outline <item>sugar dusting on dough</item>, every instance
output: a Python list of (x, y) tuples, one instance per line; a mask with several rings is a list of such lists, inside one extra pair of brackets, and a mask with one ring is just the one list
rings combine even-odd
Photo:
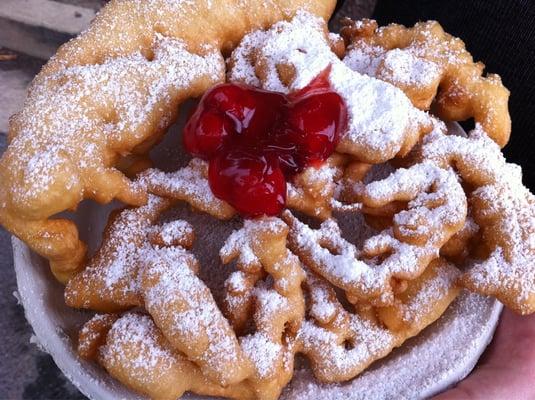
[[(15, 118), (16, 134), (3, 158), (11, 161), (10, 174), (19, 173), (24, 184), (12, 187), (12, 196), (22, 204), (41, 198), (56, 185), (62, 185), (82, 198), (86, 182), (81, 181), (83, 174), (96, 177), (106, 172), (106, 168), (111, 165), (112, 155), (124, 155), (144, 140), (155, 130), (166, 128), (172, 121), (175, 110), (170, 107), (178, 101), (191, 84), (203, 77), (216, 81), (216, 77), (222, 75), (223, 66), (220, 54), (212, 49), (205, 57), (188, 52), (182, 41), (157, 35), (154, 44), (154, 58), (149, 60), (138, 51), (128, 56), (106, 59), (96, 65), (72, 66), (46, 76), (30, 92), (23, 109)], [(120, 148), (125, 154), (117, 154)], [(155, 126), (156, 119), (161, 126)]]
[[(293, 218), (291, 234), (294, 239), (297, 250), (305, 252), (325, 275), (347, 290), (351, 288), (372, 297), (388, 286), (388, 281), (394, 276), (401, 275), (405, 276), (419, 274), (423, 260), (430, 260), (437, 257), (444, 240), (443, 233), (448, 226), (458, 225), (466, 216), (466, 197), (453, 171), (442, 169), (431, 162), (413, 165), (408, 169), (399, 169), (383, 180), (372, 182), (365, 186), (360, 183), (357, 189), (378, 204), (388, 204), (399, 194), (411, 194), (407, 209), (395, 215), (394, 220), (398, 227), (399, 232), (408, 237), (416, 235), (426, 237), (425, 244), (414, 245), (398, 239), (391, 228), (369, 238), (363, 245), (362, 249), (358, 249), (343, 238), (336, 222), (332, 220), (325, 221), (317, 231)], [(365, 261), (365, 254), (386, 255), (385, 259), (378, 263), (373, 258)], [(438, 202), (436, 207), (427, 206)]]
[[(155, 373), (163, 373), (173, 367), (175, 355), (169, 349), (162, 346), (157, 340), (158, 336), (157, 329), (152, 320), (149, 316), (132, 313), (127, 313), (115, 322), (108, 334), (108, 339), (105, 345), (100, 348), (100, 358), (104, 359), (106, 364), (112, 364), (124, 366), (128, 368), (129, 372), (137, 381), (142, 382), (146, 379), (152, 381)], [(133, 346), (137, 351), (124, 352), (124, 348), (128, 348)]]
[(535, 197), (522, 183), (521, 168), (514, 164), (507, 163), (498, 146), (486, 134), (478, 124), (467, 138), (443, 135), (436, 133), (426, 138), (423, 149), (423, 157), (440, 162), (456, 162), (463, 175), (463, 179), (477, 188), (469, 195), (472, 203), (477, 202), (478, 209), (474, 210), (476, 222), (481, 221), (484, 236), (496, 237), (490, 245), (491, 254), (484, 260), (474, 260), (466, 276), (469, 286), (486, 294), (498, 296), (501, 300), (523, 312), (533, 311), (535, 307)]
[(188, 199), (196, 204), (212, 204), (216, 207), (220, 207), (225, 203), (216, 198), (210, 188), (208, 180), (204, 173), (207, 168), (207, 162), (197, 158), (193, 158), (187, 167), (178, 170), (174, 172), (167, 173), (157, 169), (151, 169), (145, 172), (141, 175), (140, 180), (149, 187), (149, 190), (154, 187), (158, 187), (161, 191), (169, 193), (181, 193), (183, 197)]
[(349, 50), (344, 59), (344, 63), (353, 70), (363, 74), (396, 83), (418, 87), (424, 87), (430, 84), (438, 78), (442, 72), (438, 65), (434, 62), (419, 58), (415, 53), (407, 49), (394, 49), (387, 51), (377, 46), (360, 44), (360, 46)]
[[(160, 248), (155, 246), (146, 250), (145, 258), (143, 294), (146, 307), (171, 343), (187, 354), (195, 354), (198, 350), (197, 346), (204, 334), (206, 338), (202, 353), (195, 355), (195, 361), (204, 363), (215, 370), (231, 369), (243, 362), (239, 357), (237, 340), (227, 320), (223, 317), (206, 285), (196, 275), (195, 270), (197, 263), (193, 255), (180, 247)], [(167, 314), (173, 310), (172, 316)]]
[[(233, 54), (228, 78), (280, 92), (287, 92), (303, 88), (314, 78), (331, 65), (330, 81), (333, 87), (343, 98), (347, 104), (349, 116), (349, 126), (346, 135), (349, 141), (358, 143), (363, 147), (378, 152), (388, 152), (392, 157), (400, 151), (405, 133), (427, 120), (427, 115), (413, 107), (410, 101), (402, 91), (390, 84), (351, 70), (332, 52), (326, 39), (321, 20), (307, 13), (301, 12), (290, 22), (282, 22), (275, 24), (269, 31), (257, 31), (245, 36), (242, 42)], [(294, 79), (289, 86), (282, 82), (277, 65), (291, 65), (296, 71)], [(253, 50), (265, 60), (262, 80), (258, 78), (255, 68), (249, 61)]]
[[(418, 218), (424, 216), (434, 224), (446, 223), (455, 219), (459, 215), (457, 182), (449, 170), (441, 170), (431, 163), (424, 163), (415, 168), (416, 179), (408, 177), (402, 170), (381, 182), (374, 182), (368, 186), (369, 194), (376, 199), (387, 198), (392, 195), (392, 187), (402, 187), (409, 191), (418, 191), (420, 183), (431, 179), (444, 185), (438, 191), (453, 193), (450, 208), (423, 210), (426, 201), (432, 201), (437, 193), (425, 193), (412, 200), (410, 206), (418, 209), (420, 214), (407, 212), (399, 214), (396, 221), (401, 225), (410, 225)], [(343, 370), (389, 351), (397, 341), (393, 334), (363, 318), (355, 317), (350, 321), (351, 333), (365, 339), (354, 344), (353, 348), (349, 351), (339, 344), (335, 335), (319, 327), (310, 320), (305, 322), (299, 332), (300, 339), (311, 345), (327, 346), (336, 364), (331, 367)], [(177, 293), (196, 293), (204, 287), (186, 263), (179, 262), (186, 252), (181, 249), (159, 249), (171, 255), (174, 262), (178, 261), (176, 269), (154, 289), (153, 296), (149, 294), (148, 301), (154, 301), (156, 307), (162, 307), (161, 300), (170, 298)], [(119, 321), (114, 334), (120, 332), (125, 342), (143, 343), (144, 353), (149, 354), (148, 362), (170, 356), (153, 341), (154, 329), (148, 317), (134, 317), (128, 314)], [(271, 367), (281, 352), (281, 346), (262, 334), (244, 337), (240, 343), (244, 351), (253, 362), (260, 376), (265, 378), (271, 371)], [(440, 279), (425, 287), (406, 311), (405, 320), (417, 320), (426, 303), (436, 301), (442, 291), (452, 280), (452, 275), (440, 275)], [(246, 229), (235, 232), (222, 252), (222, 256), (239, 248), (243, 263), (259, 263), (250, 246), (246, 220)], [(207, 327), (211, 317), (216, 312), (215, 308), (206, 308), (192, 314), (187, 312), (177, 315), (177, 326), (185, 332), (194, 333), (198, 331), (200, 321)], [(329, 320), (335, 317), (336, 307), (326, 294), (319, 289), (311, 291), (315, 302), (310, 312), (314, 319)], [(255, 289), (255, 295), (263, 304), (267, 314), (278, 311), (287, 306), (285, 299), (260, 287)], [(339, 237), (334, 224), (327, 222), (322, 228), (322, 233), (343, 244), (343, 252), (356, 256), (361, 251)], [(186, 225), (179, 223), (163, 226), (168, 241), (188, 230)], [(386, 237), (379, 235), (366, 241), (366, 247), (381, 242), (392, 246), (392, 233), (387, 231)], [(340, 261), (334, 268), (342, 268), (342, 273), (351, 277), (357, 268)], [(238, 289), (244, 286), (243, 276), (236, 272), (228, 283)], [(102, 353), (104, 357), (119, 357), (111, 346), (103, 348)], [(406, 269), (406, 262), (411, 264), (414, 260), (411, 255), (399, 258), (401, 269)], [(142, 254), (146, 261), (154, 256), (153, 249), (144, 249)], [(224, 353), (228, 346), (223, 345), (213, 351)], [(330, 78), (338, 82), (335, 76), (338, 71), (335, 67)], [(480, 196), (496, 196), (491, 191)], [(528, 240), (529, 245), (533, 247), (533, 240)], [(201, 197), (206, 195), (201, 188)], [(303, 235), (307, 241), (308, 232)], [(126, 248), (126, 253), (134, 250)], [(139, 362), (134, 359), (134, 366)]]
[(138, 270), (149, 245), (147, 238), (157, 220), (161, 211), (169, 207), (169, 201), (150, 194), (147, 205), (133, 209), (126, 209), (120, 212), (109, 227), (106, 239), (93, 258), (89, 260), (85, 269), (68, 284), (65, 297), (73, 299), (85, 306), (91, 304), (94, 295), (91, 291), (91, 288), (99, 287), (98, 301), (105, 299), (119, 305), (126, 306), (140, 305), (140, 286)]
[(381, 358), (429, 323), (429, 317), (442, 299), (453, 289), (459, 272), (451, 265), (440, 264), (437, 273), (424, 281), (419, 292), (406, 303), (396, 306), (401, 313), (401, 317), (406, 325), (405, 330), (389, 331), (379, 322), (358, 313), (349, 313), (343, 309), (330, 285), (309, 273), (306, 283), (312, 305), (309, 312), (310, 316), (303, 324), (299, 332), (299, 337), (303, 344), (305, 354), (318, 353), (322, 356), (313, 363), (313, 368), (316, 374), (328, 374), (334, 371), (345, 376), (354, 376), (368, 366), (371, 362)]
[[(481, 334), (481, 328), (487, 321), (489, 310), (486, 308), (490, 301), (477, 295), (464, 292), (448, 310), (442, 318), (426, 330), (423, 335), (411, 340), (398, 350), (394, 351), (391, 356), (376, 364), (369, 370), (365, 371), (353, 380), (339, 384), (327, 384), (316, 381), (307, 364), (296, 367), (292, 382), (288, 386), (281, 397), (282, 400), (323, 398), (334, 399), (368, 400), (372, 393), (375, 400), (386, 400), (397, 398), (410, 399), (420, 396), (430, 396), (436, 393), (437, 384), (458, 378), (470, 372), (465, 368), (471, 368), (472, 359), (479, 348), (486, 346), (486, 336)], [(449, 346), (444, 344), (459, 343), (460, 340), (465, 346)], [(422, 368), (426, 370), (425, 379), (422, 379)], [(404, 368), (408, 365), (418, 366), (418, 368)], [(458, 368), (462, 365), (469, 365), (460, 371)]]

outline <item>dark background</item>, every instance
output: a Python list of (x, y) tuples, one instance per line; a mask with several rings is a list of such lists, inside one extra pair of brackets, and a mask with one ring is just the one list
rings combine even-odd
[(504, 84), (511, 92), (509, 105), (512, 121), (512, 135), (509, 144), (503, 149), (508, 160), (523, 166), (524, 182), (533, 191), (535, 187), (535, 13), (535, 0), (405, 0), (379, 0), (372, 16), (382, 25), (394, 22), (410, 26), (419, 21), (433, 19), (439, 21), (446, 31), (463, 39), (475, 60), (483, 60), (486, 66), (486, 71), (500, 74)]

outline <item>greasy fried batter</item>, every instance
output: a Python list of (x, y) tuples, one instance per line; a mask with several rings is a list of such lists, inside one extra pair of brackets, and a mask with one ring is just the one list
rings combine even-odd
[[(292, 181), (288, 183), (286, 206), (291, 209), (321, 219), (325, 219), (330, 218), (334, 206), (333, 202), (335, 198), (337, 187), (337, 183), (352, 165), (350, 159), (346, 156), (335, 153), (323, 164), (319, 167), (310, 167), (294, 177)], [(362, 165), (358, 162), (353, 164)]]
[(209, 214), (219, 219), (230, 219), (235, 215), (235, 211), (230, 205), (214, 196), (209, 186), (208, 177), (208, 163), (200, 159), (194, 158), (189, 162), (188, 166), (177, 171), (168, 173), (155, 169), (148, 170), (142, 173), (139, 178), (151, 193), (167, 198), (184, 201), (188, 202), (192, 207), (198, 210)]
[(435, 133), (426, 138), (422, 151), (422, 158), (432, 161), (444, 167), (454, 166), (462, 179), (471, 189), (468, 196), (472, 214), (481, 231), (482, 243), (486, 248), (486, 253), (481, 260), (474, 261), (470, 270), (463, 275), (461, 282), (468, 288), (487, 295), (493, 295), (509, 307), (522, 314), (535, 312), (535, 197), (522, 183), (521, 169), (516, 165), (506, 162), (498, 146), (489, 139), (482, 127), (478, 125), (466, 138)]
[(396, 23), (379, 28), (374, 20), (365, 19), (361, 21), (346, 20), (342, 33), (349, 45), (344, 61), (353, 70), (376, 77), (401, 88), (417, 108), (427, 110), (432, 106), (433, 111), (442, 119), (448, 121), (460, 121), (472, 118), (481, 125), (491, 138), (502, 147), (508, 142), (511, 130), (511, 122), (508, 110), (509, 91), (504, 87), (499, 76), (493, 73), (482, 77), (484, 66), (481, 62), (475, 62), (462, 41), (445, 32), (437, 21), (420, 22), (410, 29)]
[(374, 361), (384, 357), (410, 337), (416, 335), (439, 317), (460, 292), (455, 283), (459, 274), (455, 267), (440, 258), (431, 263), (422, 275), (408, 283), (407, 289), (401, 294), (396, 295), (393, 305), (385, 307), (366, 307), (349, 313), (340, 303), (332, 286), (310, 272), (307, 275), (306, 288), (310, 296), (308, 311), (309, 317), (304, 323), (299, 335), (302, 352), (310, 359), (313, 372), (318, 379), (325, 382), (338, 382), (351, 379), (362, 371)]
[(322, 224), (319, 230), (314, 230), (296, 219), (287, 210), (283, 217), (290, 226), (289, 247), (316, 273), (334, 285), (346, 291), (350, 297), (383, 305), (392, 303), (394, 291), (392, 285), (392, 278), (401, 279), (413, 279), (422, 273), (430, 262), (437, 257), (440, 249), (449, 239), (463, 227), (467, 211), (466, 197), (453, 171), (443, 169), (431, 162), (425, 162), (406, 169), (399, 169), (383, 180), (373, 182), (367, 185), (356, 183), (352, 189), (356, 199), (371, 208), (384, 206), (396, 201), (408, 202), (408, 209), (395, 213), (393, 226), (368, 239), (361, 250), (342, 238), (339, 227), (334, 220), (328, 220)]
[[(254, 373), (248, 380), (260, 399), (276, 399), (293, 375), (294, 356), (298, 348), (295, 343), (297, 334), (304, 317), (304, 298), (301, 286), (305, 276), (298, 258), (287, 249), (286, 242), (289, 228), (279, 218), (265, 218), (254, 221), (245, 221), (243, 228), (231, 234), (220, 253), (223, 262), (228, 263), (237, 258), (237, 270), (226, 281), (225, 310), (231, 321), (241, 324), (244, 312), (248, 312), (255, 331), (239, 338), (241, 345), (254, 366)], [(268, 275), (273, 281), (259, 279), (263, 274)]]
[(32, 83), (23, 110), (12, 118), (9, 133), (9, 145), (0, 162), (0, 223), (25, 242), (35, 251), (50, 260), (52, 271), (60, 281), (65, 282), (82, 266), (86, 247), (79, 239), (75, 224), (65, 219), (48, 219), (53, 215), (65, 210), (73, 210), (83, 199), (90, 198), (105, 203), (115, 198), (131, 205), (143, 205), (146, 201), (144, 190), (133, 183), (114, 167), (122, 156), (132, 153), (144, 153), (161, 137), (177, 116), (179, 104), (188, 98), (198, 96), (215, 84), (224, 80), (225, 70), (221, 50), (230, 51), (246, 33), (256, 28), (266, 28), (277, 21), (291, 17), (297, 10), (304, 9), (327, 19), (334, 8), (335, 1), (297, 1), (273, 0), (267, 8), (262, 2), (217, 0), (192, 2), (157, 0), (142, 1), (132, 0), (123, 1), (115, 0), (106, 5), (86, 31), (61, 47)]
[[(351, 379), (439, 318), (463, 288), (495, 297), (519, 313), (535, 313), (535, 197), (522, 185), (519, 167), (506, 163), (499, 147), (507, 142), (510, 129), (507, 108), (508, 93), (496, 75), (482, 77), (483, 65), (474, 62), (461, 41), (446, 34), (436, 22), (418, 23), (413, 29), (395, 25), (379, 29), (374, 21), (346, 22), (342, 37), (328, 32), (324, 19), (332, 10), (335, 1), (275, 0), (268, 3), (222, 1), (112, 0), (87, 31), (60, 49), (32, 84), (24, 110), (12, 119), (9, 149), (0, 162), (0, 178), (8, 183), (0, 189), (0, 222), (48, 259), (57, 278), (66, 282), (65, 299), (68, 306), (104, 312), (91, 318), (79, 332), (78, 353), (84, 359), (97, 362), (126, 387), (156, 399), (176, 399), (186, 392), (240, 399), (276, 400), (293, 377), (296, 355), (304, 355), (320, 382), (337, 383)], [(281, 92), (306, 94), (330, 84), (347, 105), (348, 125), (338, 144), (331, 139), (330, 157), (322, 164), (314, 163), (287, 181), (286, 208), (281, 217), (265, 216), (244, 220), (242, 227), (228, 234), (231, 224), (239, 223), (236, 210), (212, 193), (213, 164), (197, 158), (172, 173), (153, 168), (146, 154), (177, 117), (179, 103), (223, 80), (225, 71), (222, 53), (229, 54), (227, 79)], [(128, 204), (110, 215), (99, 250), (85, 263), (85, 248), (72, 221), (47, 219), (87, 198), (104, 203), (116, 198)], [(201, 241), (217, 236), (220, 261), (209, 252), (193, 253), (194, 230), (190, 223), (179, 219), (171, 208), (180, 201), (220, 221), (199, 230)], [(431, 108), (443, 119), (476, 119), (476, 129), (467, 137), (449, 136), (445, 123), (425, 112)], [(220, 117), (215, 119), (225, 152), (238, 144), (225, 137), (227, 127)], [(239, 179), (264, 180), (238, 165)], [(267, 168), (279, 168), (284, 159), (273, 158)], [(286, 136), (277, 124), (268, 134)], [(291, 151), (309, 151), (297, 141)], [(321, 146), (321, 139), (305, 145)]]
[(358, 160), (367, 163), (380, 163), (398, 156), (405, 156), (423, 135), (431, 130), (431, 121), (425, 113), (415, 108), (405, 94), (393, 85), (354, 72), (343, 63), (332, 49), (332, 43), (327, 33), (327, 27), (323, 20), (312, 18), (307, 14), (298, 14), (292, 21), (279, 23), (267, 31), (257, 31), (245, 36), (241, 43), (232, 53), (229, 63), (228, 79), (272, 90), (286, 93), (304, 88), (314, 78), (327, 71), (330, 84), (343, 98), (349, 111), (348, 129), (341, 139), (336, 151), (349, 154)]
[[(149, 240), (149, 233), (155, 234), (158, 229), (160, 233), (166, 229), (166, 225), (158, 226), (158, 220), (162, 212), (171, 207), (173, 201), (150, 195), (148, 203), (144, 206), (136, 208), (129, 208), (112, 213), (104, 233), (101, 247), (89, 261), (85, 268), (68, 281), (65, 290), (65, 301), (70, 307), (91, 309), (102, 312), (115, 312), (143, 305), (139, 282), (139, 268), (148, 248), (152, 245)], [(184, 225), (182, 230), (178, 226), (180, 234), (179, 243), (183, 245), (190, 245), (193, 233), (189, 225)], [(175, 220), (172, 226), (177, 229)], [(167, 230), (173, 227), (168, 224)], [(181, 238), (188, 236), (185, 241)]]
[(88, 322), (82, 330), (79, 347), (88, 348), (93, 346), (93, 338), (99, 337), (102, 342), (94, 353), (87, 354), (85, 358), (96, 359), (112, 376), (138, 392), (148, 395), (151, 399), (172, 400), (179, 398), (187, 391), (203, 395), (220, 396), (238, 399), (253, 399), (254, 395), (251, 389), (243, 384), (224, 387), (206, 378), (200, 368), (190, 361), (182, 354), (174, 350), (156, 326), (149, 316), (136, 313), (127, 313), (111, 324), (98, 323), (98, 320), (112, 321), (118, 317), (107, 315), (98, 315)]

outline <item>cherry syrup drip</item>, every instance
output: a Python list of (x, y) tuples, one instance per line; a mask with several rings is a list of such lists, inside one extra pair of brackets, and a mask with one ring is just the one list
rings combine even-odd
[(309, 166), (319, 166), (332, 154), (347, 123), (347, 109), (341, 97), (331, 89), (328, 79), (329, 67), (303, 89), (288, 95), (263, 90), (239, 84), (220, 84), (206, 93), (185, 126), (183, 139), (186, 150), (193, 155), (209, 161), (209, 185), (215, 196), (228, 202), (244, 217), (251, 218), (263, 215), (278, 215), (284, 207), (286, 199), (286, 181)]

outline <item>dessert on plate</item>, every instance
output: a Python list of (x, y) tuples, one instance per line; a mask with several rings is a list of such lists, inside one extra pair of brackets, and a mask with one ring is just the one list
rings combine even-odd
[[(74, 343), (81, 358), (96, 363), (128, 388), (155, 399), (177, 399), (186, 392), (238, 399), (277, 399), (293, 378), (297, 363), (312, 372), (318, 382), (333, 384), (350, 381), (441, 317), (463, 290), (495, 297), (519, 314), (535, 312), (535, 197), (523, 186), (520, 167), (506, 162), (501, 151), (512, 131), (507, 105), (509, 93), (497, 75), (483, 73), (484, 64), (474, 61), (461, 40), (445, 33), (437, 22), (421, 22), (410, 28), (394, 24), (379, 28), (374, 20), (344, 21), (340, 34), (329, 32), (326, 24), (334, 7), (334, 1), (124, 1), (111, 1), (82, 35), (61, 47), (31, 85), (23, 110), (11, 119), (8, 149), (0, 161), (0, 223), (50, 263), (51, 272), (64, 286), (67, 306), (91, 312)], [(88, 252), (75, 223), (62, 211), (73, 211), (85, 198), (104, 204), (117, 199), (125, 205), (110, 214), (97, 250)], [(197, 97), (175, 149), (169, 149), (165, 168), (150, 154), (179, 116), (179, 104)], [(209, 268), (201, 264), (209, 249), (198, 248), (195, 226), (209, 218), (228, 233)], [(466, 136), (453, 134), (445, 122), (473, 119), (475, 127)], [(182, 212), (185, 203), (195, 212)]]

